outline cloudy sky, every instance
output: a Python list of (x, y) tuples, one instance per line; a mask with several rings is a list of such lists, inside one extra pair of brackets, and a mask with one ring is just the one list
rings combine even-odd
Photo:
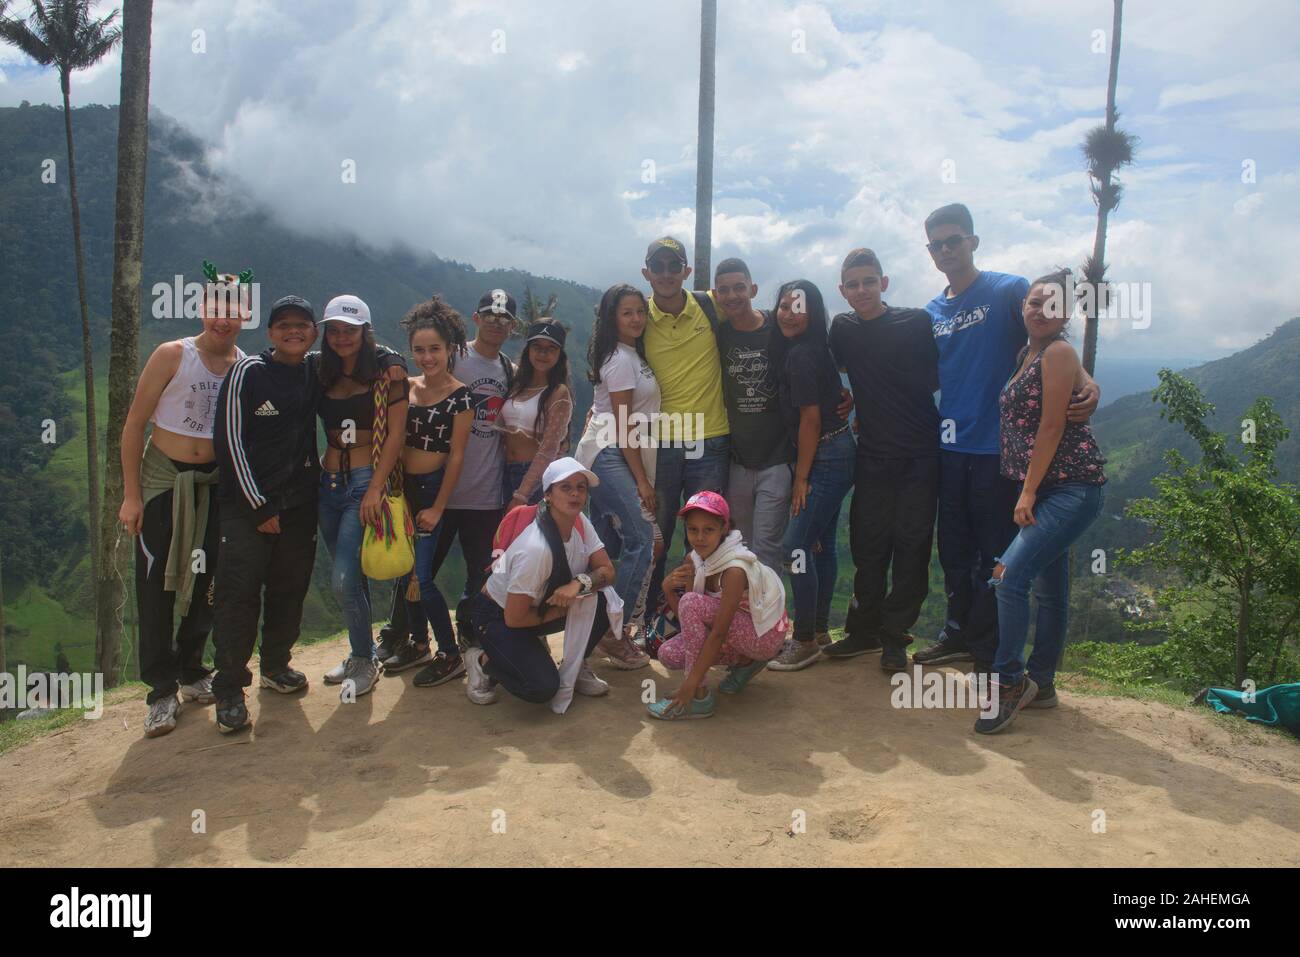
[[(483, 268), (505, 265), (603, 287), (638, 277), (646, 243), (665, 232), (693, 241), (699, 6), (694, 0), (481, 0), (165, 0), (154, 5), (152, 102), (211, 143), (214, 163), (298, 230), (350, 232), (379, 247), (396, 241)], [(1103, 119), (1111, 10), (1109, 0), (842, 0), (800, 3), (724, 0), (719, 4), (714, 256), (743, 255), (753, 267), (764, 306), (778, 281), (803, 275), (821, 284), (836, 308), (838, 265), (848, 248), (869, 244), (884, 261), (894, 305), (921, 305), (943, 287), (923, 247), (923, 219), (936, 205), (961, 200), (974, 212), (982, 267), (1035, 275), (1057, 264), (1077, 265), (1091, 248), (1096, 215), (1077, 146), (1086, 130)], [(1149, 290), (1149, 319), (1105, 322), (1102, 349), (1148, 357), (1212, 357), (1249, 345), (1300, 309), (1288, 259), (1300, 246), (1295, 217), (1300, 209), (1300, 6), (1286, 0), (1151, 2), (1126, 7), (1119, 89), (1122, 126), (1142, 139), (1137, 165), (1123, 175), (1126, 198), (1111, 220), (1108, 251), (1112, 278)], [(0, 105), (58, 100), (57, 79), (6, 48), (0, 51)], [(117, 55), (73, 79), (73, 104), (117, 102)], [(346, 161), (355, 163), (355, 182), (343, 182)]]

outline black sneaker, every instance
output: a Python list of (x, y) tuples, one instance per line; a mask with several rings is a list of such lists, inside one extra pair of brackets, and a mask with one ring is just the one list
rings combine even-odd
[(1036, 683), (1026, 675), (1017, 685), (998, 685), (998, 712), (995, 716), (978, 718), (974, 726), (974, 732), (982, 734), (994, 734), (1005, 730), (1014, 720), (1018, 713), (1034, 699), (1038, 690)]
[(304, 674), (287, 667), (282, 670), (272, 673), (262, 673), (260, 677), (260, 687), (271, 689), (282, 694), (291, 694), (308, 689), (308, 679)]
[(889, 641), (883, 645), (880, 663), (882, 670), (891, 673), (907, 672), (909, 665), (905, 642)]
[(451, 680), (465, 673), (465, 664), (464, 659), (460, 654), (450, 658), (446, 653), (439, 651), (430, 663), (417, 674), (413, 682), (417, 687), (433, 687)]
[(1055, 691), (1054, 682), (1040, 687), (1035, 696), (1025, 707), (1036, 709), (1048, 709), (1057, 707), (1059, 702)]
[(846, 633), (845, 637), (828, 645), (822, 649), (823, 656), (833, 659), (846, 659), (865, 654), (882, 652), (882, 645), (879, 635), (875, 633)]
[(913, 661), (918, 664), (927, 665), (936, 665), (950, 662), (972, 660), (972, 656), (963, 641), (949, 637), (945, 631), (941, 631), (939, 638), (934, 644), (913, 654)]
[(216, 706), (216, 722), (218, 731), (224, 734), (238, 731), (251, 726), (251, 722), (247, 710), (244, 696), (241, 691), (237, 696), (233, 695), (219, 699)]
[(421, 647), (413, 641), (408, 639), (405, 643), (398, 647), (395, 652), (383, 660), (384, 674), (397, 674), (423, 663), (430, 661), (432, 656), (429, 645)]

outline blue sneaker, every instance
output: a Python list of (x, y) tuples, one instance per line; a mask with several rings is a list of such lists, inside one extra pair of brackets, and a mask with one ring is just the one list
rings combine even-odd
[(767, 661), (753, 661), (749, 665), (741, 666), (733, 666), (728, 669), (726, 677), (722, 680), (719, 686), (719, 691), (728, 694), (739, 694), (757, 674), (766, 669)]
[(693, 698), (690, 706), (677, 709), (670, 709), (672, 699), (666, 697), (646, 706), (649, 714), (656, 719), (665, 720), (686, 720), (713, 717), (715, 709), (715, 696), (711, 690), (706, 698)]

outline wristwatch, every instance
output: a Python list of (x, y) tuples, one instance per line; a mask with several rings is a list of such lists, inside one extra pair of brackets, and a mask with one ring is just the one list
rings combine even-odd
[(592, 578), (586, 574), (579, 574), (574, 577), (580, 583), (580, 590), (579, 595), (585, 596), (592, 594), (593, 586)]

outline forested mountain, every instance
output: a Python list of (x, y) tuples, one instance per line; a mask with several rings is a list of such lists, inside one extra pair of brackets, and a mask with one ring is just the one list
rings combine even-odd
[[(1290, 482), (1300, 481), (1300, 318), (1292, 318), (1260, 342), (1243, 351), (1183, 372), (1217, 408), (1207, 425), (1229, 435), (1229, 451), (1240, 454), (1243, 414), (1259, 395), (1270, 397), (1284, 424), (1292, 430), (1292, 435), (1277, 448), (1277, 464), (1281, 476)], [(1149, 393), (1126, 396), (1100, 410), (1093, 419), (1094, 431), (1108, 460), (1107, 515), (1118, 516), (1130, 500), (1151, 494), (1151, 479), (1164, 469), (1164, 453), (1173, 448), (1194, 461), (1199, 454), (1195, 444), (1179, 426), (1160, 419), (1160, 406), (1152, 401)], [(1101, 544), (1133, 546), (1142, 541), (1143, 530), (1133, 523), (1110, 521), (1098, 530)], [(1106, 361), (1105, 352), (1098, 354), (1099, 367)]]
[[(23, 659), (24, 640), (35, 629), (57, 629), (65, 644), (91, 641), (82, 415), (81, 352), (61, 110), (46, 106), (0, 108), (0, 229), (5, 253), (0, 258), (0, 285), (10, 297), (0, 352), (0, 438), (7, 453), (0, 457), (0, 533), (8, 626), (14, 632), (10, 661)], [(156, 111), (151, 122), (144, 267), (142, 361), (160, 341), (199, 332), (198, 321), (152, 319), (151, 290), (156, 282), (199, 281), (204, 258), (228, 272), (252, 268), (261, 285), (263, 313), (275, 297), (291, 292), (306, 296), (321, 310), (328, 298), (347, 291), (362, 296), (372, 309), (377, 337), (387, 345), (406, 350), (398, 321), (413, 304), (437, 292), (468, 317), (483, 292), (501, 286), (522, 300), (526, 284), (543, 303), (552, 292), (559, 298), (556, 318), (570, 328), (568, 351), (579, 410), (591, 405), (585, 358), (598, 291), (572, 282), (511, 270), (477, 271), (473, 266), (407, 250), (380, 250), (334, 235), (323, 239), (289, 231), (243, 196), (238, 183), (225, 183), (207, 167), (199, 141)], [(107, 380), (115, 198), (117, 108), (90, 106), (73, 111), (89, 296), (99, 384)], [(308, 610), (308, 626), (323, 629), (338, 618), (321, 607), (319, 588)], [(247, 351), (260, 351), (266, 344), (264, 328), (245, 331), (239, 344)], [(55, 183), (42, 181), (47, 159), (54, 160)], [(41, 442), (48, 421), (54, 422), (54, 442)], [(101, 424), (108, 404), (101, 388)], [(506, 350), (518, 355), (517, 339)]]

